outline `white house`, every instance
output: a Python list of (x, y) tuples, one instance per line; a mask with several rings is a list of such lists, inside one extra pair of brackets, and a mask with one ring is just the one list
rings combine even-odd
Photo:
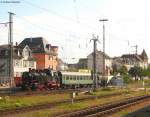
[[(28, 46), (27, 45), (23, 48), (20, 48), (20, 47), (16, 45), (17, 46), (13, 46), (13, 69), (14, 77), (19, 77), (21, 76), (23, 72), (28, 71), (29, 71), (29, 68), (34, 69), (36, 69), (36, 61), (32, 56), (32, 52)], [(9, 79), (10, 71), (10, 57), (9, 53), (10, 53), (9, 45), (1, 45), (0, 48), (0, 85), (10, 82), (10, 77)]]

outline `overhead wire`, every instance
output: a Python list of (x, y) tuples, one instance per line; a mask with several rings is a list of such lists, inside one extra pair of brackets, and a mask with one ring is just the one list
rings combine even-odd
[(78, 10), (76, 4), (76, 0), (73, 0), (74, 4), (74, 7), (76, 15), (77, 22), (80, 23), (79, 19), (79, 15)]
[[(88, 28), (93, 30), (97, 30), (98, 29), (91, 27), (93, 26), (89, 26), (89, 25), (84, 23), (80, 21), (79, 22), (79, 17), (78, 10), (76, 4), (76, 0), (74, 0), (74, 5), (75, 5), (74, 9), (75, 7), (76, 16), (76, 20), (73, 19), (69, 17), (64, 16), (57, 12), (53, 10), (41, 7), (41, 6), (34, 4), (26, 0), (23, 0), (24, 2), (25, 3), (35, 8), (36, 8), (40, 9), (49, 13), (60, 17), (69, 21), (74, 22), (78, 24), (81, 23), (79, 24), (85, 27), (89, 27)], [(25, 18), (23, 19), (25, 20), (34, 26), (39, 28), (43, 30), (49, 31), (50, 29), (50, 31), (62, 36), (64, 36), (66, 39), (67, 34), (64, 34), (57, 31), (53, 29), (52, 30), (48, 24), (46, 27), (46, 28), (43, 26), (38, 25), (29, 21)], [(82, 38), (78, 36), (79, 37), (75, 36), (77, 37), (73, 37), (73, 38), (84, 39)], [(81, 49), (81, 47), (79, 43), (78, 47)], [(88, 47), (86, 42), (86, 49)], [(68, 41), (67, 42), (68, 44)]]
[[(67, 37), (69, 36), (67, 35), (70, 33), (63, 34), (65, 33), (59, 32), (55, 30), (54, 29), (52, 26), (48, 25), (44, 26), (42, 24), (42, 26), (38, 24), (36, 24), (23, 17), (17, 15), (16, 17), (27, 23), (32, 25), (33, 26), (42, 30), (50, 31), (62, 36)], [(79, 36), (78, 37), (75, 33), (74, 35), (69, 35), (70, 36), (73, 38), (83, 39), (87, 39), (88, 38), (83, 38)], [(70, 32), (66, 30), (65, 32)], [(87, 36), (83, 35), (81, 35), (85, 37)], [(73, 31), (72, 33), (74, 33)]]
[[(44, 27), (36, 24), (34, 23), (33, 23), (27, 19), (16, 15), (15, 17), (16, 17), (29, 24), (35, 27), (43, 30), (43, 29), (47, 31), (51, 31), (57, 34), (65, 37), (65, 38), (68, 37), (67, 34), (64, 34), (53, 30), (47, 26), (47, 28)], [(65, 46), (63, 46), (61, 45), (62, 50), (64, 51), (65, 50)], [(84, 39), (80, 37), (79, 37), (75, 37), (79, 39)], [(76, 38), (74, 37), (70, 35), (72, 38)], [(71, 41), (66, 41), (67, 43)], [(76, 44), (74, 42), (71, 43)], [(70, 45), (70, 44), (69, 43), (69, 45)], [(80, 49), (81, 49), (81, 48), (80, 47)]]
[(41, 6), (34, 4), (26, 0), (23, 0), (24, 2), (25, 3), (35, 8), (36, 8), (40, 9), (49, 13), (60, 17), (67, 20), (81, 25), (85, 27), (90, 29), (97, 30), (95, 27), (88, 25), (90, 24), (84, 23), (80, 21), (80, 23), (72, 18), (65, 16), (64, 16), (57, 12), (53, 10), (41, 7)]
[[(32, 3), (26, 0), (24, 0), (25, 3), (33, 7), (38, 8), (42, 10), (50, 13), (58, 16), (64, 19), (66, 19), (73, 22), (75, 22), (77, 21), (71, 18), (69, 18), (65, 16), (64, 16), (57, 12), (56, 11), (45, 8), (42, 7), (38, 5)], [(79, 19), (76, 5), (75, 3), (75, 7), (77, 19), (79, 22)], [(91, 28), (95, 30), (98, 30), (92, 27), (87, 24), (85, 25), (83, 26), (85, 26), (91, 29)], [(74, 4), (76, 1), (74, 0)], [(80, 23), (81, 25), (81, 22)], [(83, 23), (82, 22), (82, 24), (83, 24)], [(78, 38), (79, 38), (79, 37), (78, 36)], [(80, 37), (80, 39), (81, 39), (81, 38)]]

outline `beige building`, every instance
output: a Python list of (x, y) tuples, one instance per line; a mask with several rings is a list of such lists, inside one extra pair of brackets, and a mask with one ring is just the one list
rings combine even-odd
[[(104, 53), (100, 51), (96, 51), (96, 70), (98, 71), (95, 71), (100, 73), (100, 74), (104, 73), (103, 68), (103, 55)], [(106, 54), (105, 55), (105, 73), (108, 75), (110, 75), (110, 73), (112, 66), (112, 61), (110, 57)], [(92, 53), (87, 56), (87, 60), (88, 64), (87, 63), (88, 69), (93, 69), (93, 53)]]
[(120, 57), (117, 57), (113, 58), (113, 65), (116, 65), (118, 68), (121, 64), (122, 65), (126, 66), (128, 70), (132, 67), (137, 66), (139, 66), (143, 68), (147, 68), (148, 66), (148, 58), (147, 54), (145, 50), (144, 49), (140, 55), (136, 54), (125, 54)]

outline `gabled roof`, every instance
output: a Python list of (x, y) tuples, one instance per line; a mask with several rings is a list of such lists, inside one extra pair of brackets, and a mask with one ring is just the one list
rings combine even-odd
[(28, 45), (30, 49), (31, 49), (33, 53), (46, 53), (50, 54), (50, 46), (52, 46), (48, 43), (47, 39), (46, 41), (43, 37), (36, 37), (32, 38), (26, 38), (18, 45), (21, 47), (26, 47), (24, 46)]
[(147, 61), (148, 63), (148, 57), (145, 50), (143, 48), (143, 53), (142, 51), (141, 55), (135, 54), (125, 54), (121, 56), (121, 58), (128, 59), (136, 59), (138, 61), (142, 62)]
[[(10, 57), (9, 53), (10, 49), (10, 45), (6, 44), (4, 45), (0, 45), (0, 58), (9, 58)], [(23, 58), (23, 54), (21, 53), (23, 53), (23, 49), (25, 49), (20, 47), (21, 46), (13, 46), (13, 58), (18, 59), (22, 59)], [(29, 60), (34, 60), (34, 57), (33, 59), (31, 55), (28, 59)], [(3, 53), (1, 52), (4, 51)], [(26, 46), (27, 46), (27, 45), (26, 44)], [(30, 48), (29, 47), (29, 49), (30, 49)]]
[(139, 57), (141, 56), (134, 54), (125, 54), (121, 56), (121, 58), (126, 59), (136, 59), (138, 61), (142, 61), (140, 62), (144, 61)]
[(148, 57), (144, 48), (143, 51), (140, 56), (144, 61), (146, 60), (147, 62), (148, 58)]
[[(104, 55), (104, 53), (101, 51), (96, 50), (96, 54)], [(108, 59), (112, 59), (106, 54), (105, 52), (105, 58)], [(88, 56), (92, 55), (93, 57), (94, 52), (92, 52), (92, 53), (88, 55)]]

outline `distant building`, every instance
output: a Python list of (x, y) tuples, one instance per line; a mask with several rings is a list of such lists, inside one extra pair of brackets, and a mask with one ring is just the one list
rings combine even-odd
[[(14, 72), (13, 70), (14, 74), (14, 77), (19, 77), (21, 76), (23, 72), (28, 71), (29, 71), (29, 68), (34, 69), (36, 69), (36, 62), (32, 55), (32, 51), (31, 50), (27, 45), (23, 48), (21, 48), (17, 45), (15, 46), (13, 46), (13, 60)], [(9, 64), (10, 58), (10, 54), (9, 54), (10, 52), (9, 45), (0, 45), (0, 83), (4, 83), (5, 85), (5, 83), (10, 81), (9, 77), (10, 71), (10, 62)]]
[(19, 45), (21, 47), (25, 47), (27, 45), (31, 48), (33, 55), (34, 58), (36, 58), (37, 64), (36, 68), (38, 69), (42, 69), (49, 68), (53, 70), (56, 70), (57, 68), (58, 60), (57, 62), (58, 56), (58, 46), (53, 46), (46, 41), (43, 37), (36, 37), (32, 38), (27, 38), (22, 41)]
[(120, 57), (117, 57), (113, 58), (113, 65), (116, 65), (118, 68), (121, 64), (122, 65), (126, 66), (128, 70), (132, 67), (137, 66), (139, 66), (143, 68), (147, 68), (148, 66), (148, 57), (145, 50), (143, 50), (143, 51), (140, 55), (136, 54), (125, 54)]
[(68, 71), (78, 71), (78, 64), (76, 63), (72, 64), (67, 64), (68, 68)]
[(79, 70), (80, 69), (87, 69), (88, 67), (88, 59), (86, 58), (80, 58), (77, 64)]
[(60, 59), (58, 59), (57, 70), (62, 71), (68, 70), (68, 65), (65, 63)]
[[(104, 53), (100, 51), (96, 51), (96, 68), (97, 72), (100, 72), (98, 73), (103, 74), (104, 73), (103, 68), (103, 57)], [(106, 54), (105, 55), (105, 73), (108, 75), (110, 75), (110, 73), (112, 66), (112, 61), (110, 57)], [(88, 65), (88, 69), (91, 69), (92, 71), (93, 67), (93, 53), (89, 54), (87, 57)]]

